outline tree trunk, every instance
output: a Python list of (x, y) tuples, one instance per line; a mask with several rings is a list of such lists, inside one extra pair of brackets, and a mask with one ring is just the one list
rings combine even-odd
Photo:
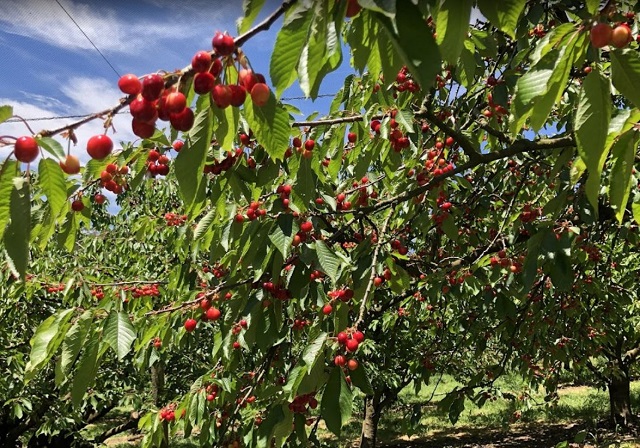
[(381, 395), (377, 393), (372, 396), (365, 397), (365, 412), (362, 427), (361, 437), (359, 447), (362, 448), (375, 448), (376, 445), (377, 431), (382, 408), (381, 403)]
[(630, 423), (632, 416), (630, 394), (630, 383), (628, 371), (623, 371), (621, 376), (613, 377), (608, 385), (610, 405), (610, 415), (612, 424), (619, 426), (626, 426)]
[(153, 401), (156, 406), (161, 406), (163, 398), (165, 384), (164, 367), (162, 363), (159, 361), (152, 365), (151, 370), (152, 391), (152, 395)]

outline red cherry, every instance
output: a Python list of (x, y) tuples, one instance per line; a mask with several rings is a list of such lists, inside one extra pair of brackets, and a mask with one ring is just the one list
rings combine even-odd
[(29, 136), (24, 136), (19, 138), (18, 138), (15, 144), (14, 153), (17, 160), (23, 163), (30, 163), (36, 159), (39, 153), (39, 148), (37, 142), (33, 137)]
[(198, 51), (193, 57), (191, 63), (193, 70), (198, 73), (206, 72), (209, 70), (212, 60), (210, 53), (205, 51)]
[(170, 115), (170, 122), (174, 129), (180, 131), (185, 132), (191, 129), (194, 123), (195, 118), (193, 112), (190, 108), (186, 107), (179, 113), (174, 113)]
[(232, 93), (228, 86), (223, 84), (218, 84), (213, 87), (211, 94), (212, 98), (217, 107), (223, 109), (227, 107), (231, 104), (231, 99)]
[(345, 365), (347, 361), (346, 360), (345, 356), (341, 355), (337, 355), (334, 359), (334, 364), (337, 366), (341, 367)]
[(627, 24), (621, 24), (613, 29), (610, 39), (610, 44), (618, 48), (622, 48), (629, 44), (632, 39), (632, 35), (631, 30)]
[(233, 344), (233, 348), (236, 349), (236, 350), (241, 348), (241, 346), (239, 342), (237, 341), (236, 340)]
[(149, 101), (153, 101), (159, 99), (161, 95), (164, 88), (164, 81), (162, 76), (158, 74), (151, 74), (144, 77), (142, 81), (142, 96)]
[(251, 92), (252, 88), (258, 81), (257, 77), (252, 70), (248, 69), (241, 69), (238, 74), (238, 80), (241, 85), (243, 85), (247, 92)]
[(352, 352), (353, 352), (357, 351), (359, 344), (359, 342), (355, 339), (349, 339), (346, 343), (346, 347), (347, 351)]
[(202, 72), (195, 75), (193, 84), (195, 93), (200, 95), (205, 94), (211, 92), (215, 84), (215, 78), (211, 73), (207, 72)]
[(185, 321), (184, 326), (184, 327), (187, 332), (191, 332), (194, 331), (197, 325), (197, 321), (196, 320), (192, 318), (189, 318)]
[(77, 199), (72, 202), (71, 207), (73, 211), (78, 212), (82, 211), (84, 209), (84, 205), (82, 201), (79, 199)]
[(132, 121), (132, 132), (137, 136), (144, 139), (150, 138), (155, 132), (155, 125), (150, 123), (133, 118)]
[(345, 17), (350, 18), (354, 16), (360, 12), (362, 8), (358, 2), (357, 0), (348, 0), (348, 2)]
[(111, 153), (113, 149), (113, 143), (110, 137), (106, 135), (100, 134), (102, 135), (97, 135), (90, 138), (87, 143), (87, 151), (90, 156), (94, 159), (100, 160), (103, 159)]
[(142, 97), (138, 97), (129, 104), (129, 110), (134, 119), (147, 122), (154, 120), (154, 118), (157, 118), (158, 111), (156, 108), (156, 103), (153, 101), (148, 101)]
[(326, 304), (323, 308), (322, 311), (324, 315), (328, 315), (332, 313), (333, 309), (333, 308), (330, 304)]
[(184, 142), (180, 140), (175, 140), (172, 145), (173, 149), (177, 152), (181, 152), (180, 151), (184, 145)]
[(230, 105), (235, 107), (239, 107), (243, 105), (246, 98), (246, 91), (244, 87), (240, 85), (234, 85), (236, 84), (228, 86), (231, 92)]
[(130, 95), (135, 95), (139, 94), (142, 90), (142, 84), (136, 75), (132, 74), (126, 74), (121, 76), (118, 82), (118, 86), (123, 93)]
[(208, 320), (216, 321), (217, 320), (221, 317), (221, 312), (218, 308), (210, 307), (206, 312), (206, 316)]
[(315, 145), (315, 141), (313, 139), (309, 139), (305, 142), (304, 146), (307, 151), (312, 151)]
[(96, 204), (100, 205), (104, 203), (106, 199), (107, 198), (103, 195), (99, 193), (94, 196), (94, 200)]
[(347, 366), (350, 371), (354, 371), (355, 370), (359, 367), (359, 363), (354, 359), (350, 359), (347, 364)]
[(80, 172), (80, 163), (79, 158), (69, 153), (64, 160), (59, 162), (61, 169), (66, 173), (71, 175), (76, 174)]
[(303, 232), (308, 233), (312, 231), (313, 227), (313, 225), (311, 221), (304, 221), (300, 226), (300, 230)]
[(361, 331), (357, 331), (353, 333), (353, 338), (359, 342), (359, 343), (364, 341), (365, 337), (363, 333)]
[(225, 33), (225, 34), (217, 31), (212, 40), (212, 47), (219, 55), (226, 56), (230, 55), (234, 52), (235, 48), (235, 42), (233, 37)]
[(357, 134), (356, 134), (353, 132), (349, 132), (347, 136), (348, 141), (351, 143), (355, 143), (357, 140)]
[(599, 23), (591, 28), (590, 34), (590, 38), (592, 45), (596, 48), (601, 48), (608, 45), (611, 39), (613, 31), (611, 27), (606, 23)]
[(270, 95), (270, 91), (268, 86), (264, 83), (256, 83), (251, 90), (251, 97), (253, 102), (256, 106), (261, 107), (267, 104), (269, 100)]
[(384, 281), (384, 279), (378, 276), (374, 278), (374, 282), (373, 283), (375, 287), (378, 287), (382, 285)]
[(165, 106), (167, 110), (170, 114), (173, 113), (178, 113), (182, 111), (186, 106), (186, 98), (184, 94), (180, 92), (173, 92), (168, 94), (165, 100)]
[(215, 58), (212, 62), (211, 67), (208, 71), (216, 78), (219, 76), (222, 71), (222, 63), (219, 58)]

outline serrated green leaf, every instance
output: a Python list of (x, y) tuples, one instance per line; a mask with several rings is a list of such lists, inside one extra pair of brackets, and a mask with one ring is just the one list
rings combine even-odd
[(29, 256), (29, 246), (31, 227), (30, 189), (29, 184), (25, 178), (13, 178), (13, 188), (11, 192), (10, 217), (10, 221), (3, 238), (6, 254), (11, 261), (11, 265), (23, 280), (26, 274)]
[(180, 188), (180, 193), (188, 210), (192, 207), (197, 198), (199, 189), (204, 177), (203, 170), (207, 153), (211, 143), (212, 133), (212, 113), (207, 100), (200, 111), (196, 114), (194, 126), (189, 133), (190, 137), (176, 158), (174, 165), (175, 174)]
[(636, 107), (640, 107), (640, 92), (637, 87), (640, 85), (640, 57), (636, 50), (627, 49), (623, 50), (617, 49), (610, 52), (611, 62), (611, 79), (613, 84), (618, 91), (633, 103)]
[(358, 2), (362, 7), (372, 11), (378, 12), (383, 14), (387, 16), (392, 19), (395, 17), (396, 11), (396, 0), (358, 0)]
[(520, 17), (526, 4), (526, 0), (505, 0), (498, 2), (491, 0), (478, 0), (478, 6), (485, 17), (497, 28), (507, 34), (513, 39), (515, 39), (515, 31)]
[(316, 251), (317, 256), (320, 267), (323, 272), (329, 276), (334, 283), (336, 282), (339, 275), (340, 269), (340, 259), (334, 255), (334, 254), (327, 246), (323, 241), (317, 240), (315, 245)]
[(471, 12), (473, 5), (473, 0), (444, 0), (440, 5), (436, 20), (436, 29), (437, 41), (444, 59), (451, 64), (455, 65), (461, 52), (464, 47), (464, 42), (467, 37)]
[(640, 224), (640, 203), (635, 203), (635, 201), (632, 205), (632, 209), (633, 217), (636, 223), (639, 224)]
[(594, 70), (585, 78), (580, 92), (575, 115), (574, 128), (578, 152), (585, 164), (589, 173), (589, 178), (587, 182), (587, 196), (592, 205), (597, 209), (600, 180), (603, 164), (608, 152), (606, 145), (612, 106), (609, 88), (609, 82), (600, 74), (598, 70)]
[(197, 223), (194, 233), (194, 240), (198, 240), (202, 238), (210, 228), (216, 217), (219, 211), (215, 208), (213, 208)]
[(328, 334), (324, 332), (320, 332), (320, 334), (311, 342), (306, 346), (304, 350), (302, 355), (302, 359), (305, 363), (308, 369), (311, 370), (317, 360), (319, 356), (323, 351)]
[(232, 150), (237, 136), (239, 120), (239, 109), (236, 107), (228, 107), (221, 109), (214, 105), (211, 108), (216, 117), (215, 124), (214, 134), (218, 144), (223, 150)]
[(600, 0), (586, 0), (586, 4), (588, 13), (592, 15), (593, 15), (598, 11), (600, 3)]
[(59, 216), (66, 207), (67, 196), (65, 176), (59, 164), (51, 159), (44, 158), (40, 160), (38, 169), (39, 177), (39, 183), (46, 196), (54, 218), (55, 220)]
[(322, 397), (321, 408), (321, 415), (325, 421), (327, 428), (337, 436), (340, 436), (342, 426), (347, 423), (352, 414), (352, 402), (353, 398), (351, 389), (346, 382), (342, 369), (338, 367), (334, 367), (329, 377)]
[[(433, 31), (424, 19), (420, 9), (410, 1), (401, 1), (396, 7), (395, 27), (389, 18), (378, 13), (377, 17), (397, 51), (420, 86), (425, 89), (432, 85), (441, 65), (441, 54), (433, 36)], [(392, 54), (389, 49), (380, 47), (379, 51), (382, 57), (382, 64), (386, 62), (386, 56)], [(420, 41), (420, 45), (415, 44)]]
[(51, 358), (57, 350), (62, 339), (57, 337), (59, 332), (70, 319), (74, 310), (72, 309), (61, 310), (50, 316), (39, 325), (30, 341), (31, 349), (29, 360), (25, 367), (25, 382), (30, 381), (35, 375)]
[(51, 154), (55, 157), (59, 159), (65, 159), (66, 154), (61, 144), (56, 140), (52, 138), (48, 137), (42, 137), (36, 139), (40, 147)]
[(354, 386), (359, 388), (365, 395), (374, 395), (375, 392), (370, 382), (366, 371), (362, 363), (359, 363), (358, 368), (350, 372), (350, 377)]
[(275, 89), (276, 95), (279, 99), (282, 94), (288, 87), (292, 85), (296, 78), (296, 69), (298, 65), (303, 48), (307, 39), (312, 18), (312, 14), (306, 13), (308, 6), (302, 1), (287, 12), (283, 25), (277, 35), (270, 63), (270, 70), (271, 80)]
[(265, 0), (243, 0), (242, 9), (243, 7), (243, 16), (238, 22), (238, 34), (242, 34), (246, 32), (250, 29), (252, 25), (255, 21), (263, 6), (264, 6)]
[(261, 144), (272, 159), (277, 160), (283, 160), (286, 151), (289, 145), (289, 139), (291, 130), (289, 120), (289, 115), (285, 108), (276, 100), (271, 91), (268, 102), (262, 107), (254, 105), (250, 97), (247, 97), (244, 105), (245, 117), (256, 137), (256, 140)]
[(616, 213), (616, 217), (621, 224), (623, 218), (630, 192), (635, 153), (638, 146), (638, 136), (636, 131), (629, 131), (624, 134), (622, 134), (612, 147), (612, 165), (609, 182), (609, 200)]
[(13, 107), (9, 105), (2, 105), (4, 106), (0, 106), (0, 123), (4, 122), (13, 116)]
[(4, 235), (5, 230), (10, 217), (11, 193), (13, 189), (13, 179), (16, 173), (18, 167), (16, 161), (6, 159), (2, 165), (0, 173), (0, 238)]
[(289, 255), (293, 239), (299, 228), (298, 224), (296, 223), (292, 214), (281, 214), (277, 219), (274, 225), (273, 230), (269, 235), (269, 239), (282, 255), (283, 259), (286, 259)]
[(93, 312), (89, 310), (85, 311), (71, 327), (64, 338), (62, 343), (60, 361), (60, 371), (61, 377), (56, 376), (56, 384), (61, 384), (71, 370), (73, 365), (77, 358), (84, 343), (85, 338), (91, 326), (93, 319)]
[(75, 373), (71, 390), (71, 398), (73, 406), (77, 408), (82, 402), (85, 393), (90, 384), (94, 381), (97, 370), (97, 364), (99, 348), (99, 334), (94, 330), (89, 336), (83, 347), (84, 349), (81, 355), (78, 363), (78, 367)]
[(136, 332), (131, 323), (127, 314), (123, 312), (112, 311), (107, 318), (104, 324), (104, 329), (103, 333), (105, 342), (116, 352), (119, 360), (121, 360), (127, 355), (136, 336)]

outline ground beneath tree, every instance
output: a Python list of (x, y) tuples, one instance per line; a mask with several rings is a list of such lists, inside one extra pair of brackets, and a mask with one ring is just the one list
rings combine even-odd
[(575, 436), (585, 428), (583, 424), (543, 424), (535, 423), (510, 426), (508, 430), (471, 429), (456, 432), (446, 431), (435, 432), (427, 438), (407, 438), (388, 443), (378, 444), (382, 448), (503, 448), (554, 447), (560, 442), (569, 441), (568, 447), (575, 448), (594, 448), (607, 445), (607, 441), (613, 446), (618, 446), (622, 443), (625, 448), (640, 448), (640, 438), (633, 434), (626, 435), (614, 434), (605, 430), (591, 431), (583, 443), (573, 443)]

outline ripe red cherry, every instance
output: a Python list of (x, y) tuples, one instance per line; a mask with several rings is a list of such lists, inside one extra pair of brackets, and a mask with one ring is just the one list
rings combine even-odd
[(172, 113), (170, 116), (170, 122), (174, 129), (180, 131), (185, 132), (191, 129), (194, 123), (195, 116), (193, 112), (190, 108), (186, 107), (179, 113)]
[(233, 344), (233, 348), (236, 349), (236, 350), (241, 348), (241, 346), (239, 342), (237, 341), (236, 340)]
[(61, 169), (66, 173), (71, 175), (76, 174), (80, 172), (80, 163), (79, 158), (71, 154), (68, 154), (64, 160), (59, 162)]
[(292, 145), (296, 148), (300, 148), (302, 146), (302, 142), (300, 138), (298, 137), (294, 137), (292, 141)]
[(374, 282), (373, 283), (375, 287), (377, 287), (381, 286), (384, 281), (384, 279), (378, 276), (374, 278)]
[(337, 338), (338, 342), (342, 345), (346, 344), (346, 343), (348, 339), (348, 335), (344, 332), (340, 332), (339, 334), (338, 332)]
[(197, 325), (197, 321), (196, 320), (192, 318), (189, 318), (185, 321), (184, 326), (184, 327), (187, 332), (191, 332), (194, 331)]
[(211, 73), (207, 72), (202, 72), (195, 75), (193, 84), (195, 93), (200, 95), (205, 94), (211, 92), (215, 84), (215, 78)]
[(251, 92), (252, 88), (258, 81), (257, 77), (251, 69), (241, 69), (238, 74), (238, 80), (241, 85), (243, 85), (247, 92)]
[(172, 145), (173, 149), (177, 152), (181, 152), (180, 151), (184, 145), (184, 142), (180, 140), (175, 140)]
[(132, 101), (129, 105), (129, 109), (131, 114), (135, 119), (148, 122), (154, 120), (154, 117), (157, 118), (157, 114), (156, 103), (153, 101), (149, 101), (141, 97), (138, 97)]
[(164, 88), (164, 81), (161, 75), (157, 74), (151, 74), (144, 77), (142, 81), (142, 89), (141, 93), (144, 98), (150, 101), (154, 101), (160, 98), (161, 95)]
[(622, 24), (613, 29), (610, 40), (610, 44), (618, 48), (622, 48), (626, 46), (632, 39), (631, 30), (627, 24)]
[(180, 92), (173, 92), (166, 96), (165, 104), (166, 110), (170, 113), (178, 113), (182, 111), (186, 106), (186, 98), (184, 94)]
[(235, 45), (234, 38), (226, 33), (216, 32), (212, 40), (212, 46), (215, 51), (220, 55), (224, 56), (231, 55), (235, 49)]
[(221, 312), (218, 308), (210, 307), (206, 312), (206, 316), (208, 320), (216, 321), (217, 320), (221, 317)]
[(270, 91), (268, 86), (264, 83), (256, 83), (251, 90), (251, 96), (253, 103), (257, 106), (261, 107), (267, 104), (270, 96)]
[(110, 137), (102, 134), (91, 137), (87, 143), (87, 152), (93, 159), (102, 160), (112, 152), (113, 148), (113, 143)]
[(99, 193), (94, 196), (94, 200), (96, 204), (100, 205), (104, 203), (106, 199), (107, 198), (103, 195)]
[(312, 151), (315, 145), (315, 141), (313, 139), (309, 139), (305, 142), (304, 146), (307, 151)]
[(212, 62), (211, 67), (208, 71), (216, 78), (219, 76), (222, 71), (222, 63), (220, 59), (219, 58), (215, 58)]
[(350, 132), (347, 137), (349, 142), (351, 143), (355, 143), (357, 140), (357, 134), (353, 133), (355, 132)]
[(607, 23), (599, 23), (591, 28), (590, 34), (590, 38), (592, 45), (596, 48), (601, 48), (609, 44), (611, 39), (613, 30)]
[(235, 107), (239, 107), (243, 105), (246, 98), (246, 91), (244, 87), (240, 85), (234, 85), (236, 84), (228, 86), (230, 90), (231, 94), (230, 105)]
[(346, 360), (345, 356), (341, 355), (337, 355), (334, 359), (334, 364), (337, 366), (341, 367), (345, 365), (346, 364)]
[(303, 232), (307, 233), (312, 231), (313, 227), (313, 225), (311, 221), (304, 221), (300, 226), (300, 230)]
[(24, 163), (29, 163), (36, 159), (39, 153), (39, 150), (37, 142), (33, 137), (27, 136), (22, 137), (18, 138), (15, 144), (14, 153), (17, 160)]
[(449, 147), (453, 145), (455, 141), (453, 137), (450, 136), (446, 138), (445, 142), (446, 146), (450, 146)]
[(363, 342), (365, 338), (364, 334), (361, 331), (357, 331), (353, 333), (353, 338), (359, 342)]
[(355, 339), (349, 339), (346, 343), (346, 347), (347, 351), (352, 352), (353, 352), (357, 351), (359, 344), (359, 342)]
[(228, 86), (223, 84), (218, 84), (213, 87), (211, 94), (212, 98), (217, 107), (223, 109), (227, 107), (231, 104), (231, 97), (232, 93)]
[(362, 8), (359, 4), (357, 0), (348, 0), (348, 2), (345, 17), (350, 18), (354, 16), (359, 13)]
[(193, 57), (191, 63), (193, 70), (198, 73), (206, 72), (209, 70), (212, 60), (211, 56), (208, 52), (204, 51), (198, 51)]
[(72, 202), (71, 207), (73, 211), (78, 212), (82, 211), (84, 209), (84, 205), (82, 201), (79, 199), (77, 199)]
[(133, 118), (132, 121), (132, 132), (137, 136), (144, 139), (149, 138), (155, 133), (155, 125), (150, 123)]
[(333, 308), (330, 304), (326, 304), (323, 308), (322, 311), (324, 315), (328, 315), (332, 313), (333, 309)]
[(136, 75), (132, 74), (126, 74), (121, 76), (118, 82), (118, 86), (123, 93), (130, 95), (135, 95), (139, 94), (142, 90), (142, 84)]

